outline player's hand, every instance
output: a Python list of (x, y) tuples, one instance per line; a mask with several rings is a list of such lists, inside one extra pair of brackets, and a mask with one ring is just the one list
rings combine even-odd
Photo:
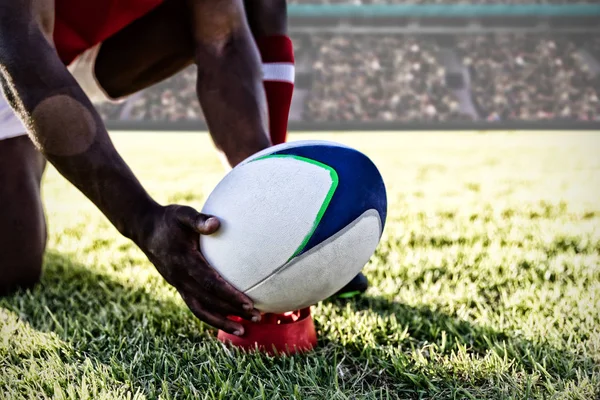
[(220, 226), (217, 218), (201, 214), (190, 207), (176, 206), (161, 207), (152, 218), (150, 231), (141, 247), (163, 277), (176, 288), (191, 311), (201, 320), (215, 327), (232, 334), (243, 335), (244, 330), (242, 325), (230, 320), (226, 316), (237, 316), (250, 320), (259, 321), (260, 313), (254, 309), (252, 301), (223, 279), (207, 262), (199, 250), (199, 236), (214, 234)]

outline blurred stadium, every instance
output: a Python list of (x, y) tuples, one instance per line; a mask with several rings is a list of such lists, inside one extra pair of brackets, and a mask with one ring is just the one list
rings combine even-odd
[[(600, 3), (596, 0), (443, 0), (347, 0), (322, 0), (320, 5), (297, 0), (289, 4), (290, 29), (296, 52), (296, 85), (290, 118), (292, 128), (310, 129), (329, 128), (350, 129), (354, 127), (399, 129), (438, 126), (442, 128), (457, 127), (461, 129), (494, 127), (528, 128), (553, 128), (559, 122), (563, 128), (598, 126), (600, 119)], [(128, 99), (125, 103), (101, 105), (102, 116), (114, 126), (129, 128), (164, 127), (170, 129), (202, 126), (203, 117), (195, 93), (195, 66), (190, 66), (178, 75)]]

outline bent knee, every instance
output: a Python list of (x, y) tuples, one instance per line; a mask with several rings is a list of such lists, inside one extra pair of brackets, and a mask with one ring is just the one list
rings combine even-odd
[(13, 236), (9, 238), (11, 232), (5, 229), (0, 230), (0, 270), (0, 296), (21, 288), (25, 289), (30, 288), (39, 282), (41, 276), (46, 243), (46, 236), (43, 221), (29, 221), (37, 225), (25, 231), (21, 229), (12, 229)]
[(0, 205), (0, 271), (0, 295), (20, 287), (30, 287), (39, 281), (42, 268), (43, 257), (46, 243), (46, 226), (40, 194), (40, 182), (44, 167), (43, 157), (37, 152), (27, 137), (19, 137), (0, 141)]
[(0, 275), (0, 296), (6, 295), (20, 289), (28, 289), (34, 287), (40, 280), (42, 269), (42, 260), (32, 259), (32, 257), (26, 257), (26, 260), (12, 260), (8, 262), (2, 261), (2, 265), (0, 265), (1, 274)]

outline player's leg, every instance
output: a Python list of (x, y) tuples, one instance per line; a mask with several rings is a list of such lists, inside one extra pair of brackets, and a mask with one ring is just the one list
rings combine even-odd
[[(124, 97), (166, 79), (192, 63), (194, 59), (194, 45), (192, 37), (189, 6), (182, 0), (167, 0), (151, 12), (131, 24), (102, 43), (97, 54), (94, 67), (95, 77), (104, 92), (112, 99)], [(249, 23), (256, 40), (263, 59), (265, 74), (265, 87), (270, 110), (270, 120), (272, 140), (276, 144), (285, 142), (287, 123), (293, 90), (294, 68), (293, 45), (287, 35), (287, 13), (285, 0), (247, 0), (246, 7)]]
[(245, 0), (245, 5), (248, 21), (262, 58), (263, 63), (264, 85), (268, 104), (269, 118), (269, 127), (271, 140), (274, 145), (282, 143), (286, 141), (289, 114), (293, 95), (295, 74), (294, 63), (294, 54), (292, 42), (287, 35), (287, 7), (286, 0)]
[(43, 256), (46, 244), (46, 226), (40, 194), (40, 184), (45, 165), (45, 159), (35, 148), (20, 122), (6, 103), (5, 99), (0, 94), (0, 296), (20, 287), (29, 287), (38, 282), (42, 268)]
[[(167, 0), (151, 12), (131, 24), (105, 41), (98, 50), (94, 66), (95, 78), (108, 97), (115, 99), (129, 95), (163, 80), (171, 76), (192, 63), (194, 59), (194, 44), (192, 39), (189, 7), (184, 0)], [(285, 142), (287, 131), (287, 125), (293, 90), (294, 76), (294, 57), (292, 43), (287, 36), (287, 9), (285, 0), (246, 0), (246, 8), (249, 24), (261, 54), (263, 61), (265, 87), (269, 109), (270, 128), (272, 143), (277, 144)]]
[(102, 89), (110, 98), (117, 99), (137, 92), (170, 77), (194, 62), (194, 47), (189, 7), (184, 0), (167, 0), (149, 13), (132, 23), (103, 42), (100, 46), (93, 67), (95, 77)]

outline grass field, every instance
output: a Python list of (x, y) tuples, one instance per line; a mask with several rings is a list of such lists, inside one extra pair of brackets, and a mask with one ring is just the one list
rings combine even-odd
[[(514, 133), (377, 133), (326, 135), (292, 135), (292, 140), (318, 138), (341, 141), (365, 151), (381, 169), (388, 187), (389, 205), (388, 223), (381, 245), (365, 270), (373, 285), (362, 299), (346, 302), (326, 302), (313, 308), (320, 341), (318, 349), (309, 355), (278, 358), (247, 354), (225, 347), (215, 340), (215, 331), (197, 321), (139, 251), (113, 229), (98, 211), (51, 169), (46, 174), (44, 189), (50, 237), (42, 285), (0, 300), (0, 398), (147, 399), (306, 399), (421, 398), (452, 399), (515, 398), (598, 399), (600, 390), (600, 133)], [(199, 207), (224, 172), (206, 135), (178, 134), (120, 134), (113, 134), (114, 141), (150, 192), (162, 202), (176, 202)]]

